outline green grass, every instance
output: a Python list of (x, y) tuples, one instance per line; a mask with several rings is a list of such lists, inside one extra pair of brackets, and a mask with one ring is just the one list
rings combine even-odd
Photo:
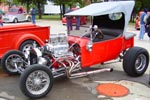
[[(60, 20), (60, 15), (42, 15), (42, 20)], [(37, 14), (36, 19), (39, 19), (39, 16)]]
[(135, 22), (129, 22), (129, 25), (134, 26), (135, 26)]

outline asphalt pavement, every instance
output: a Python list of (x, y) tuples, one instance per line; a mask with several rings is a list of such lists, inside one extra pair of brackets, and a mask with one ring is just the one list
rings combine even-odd
[[(112, 63), (113, 61), (111, 62), (106, 63), (108, 64), (100, 65), (101, 64), (96, 65), (96, 67), (103, 68), (112, 68), (115, 70), (112, 72), (107, 72), (91, 75), (84, 77), (70, 80), (63, 77), (59, 78), (54, 81), (54, 85), (51, 92), (45, 97), (38, 100), (150, 100), (150, 85), (148, 84), (150, 76), (149, 77), (150, 71), (150, 66), (144, 75), (139, 77), (131, 77), (127, 75), (126, 74), (123, 70), (122, 66), (122, 62), (118, 62)], [(9, 76), (1, 71), (3, 70), (1, 68), (0, 71), (0, 100), (30, 100), (22, 94), (19, 88), (19, 75), (17, 76)], [(116, 97), (106, 96), (99, 93), (98, 92), (96, 88), (101, 84), (107, 84), (105, 83), (110, 83), (117, 84), (121, 85), (125, 87), (129, 90), (127, 94), (124, 96)], [(49, 21), (37, 20), (37, 25), (42, 26), (50, 26), (50, 32), (53, 33), (67, 33), (66, 26), (62, 25), (61, 21)], [(135, 41), (135, 46), (140, 46), (147, 49), (150, 54), (150, 40), (146, 35), (146, 33), (143, 41), (138, 40), (138, 38), (139, 30), (135, 30), (134, 26), (129, 26), (127, 30), (127, 32), (131, 32), (136, 34)], [(83, 26), (78, 32), (79, 33), (85, 31)], [(6, 23), (3, 25), (9, 25), (13, 23), (11, 23)], [(31, 23), (29, 22), (28, 23), (22, 23), (24, 24), (26, 24)], [(23, 24), (21, 23), (19, 23), (19, 24)]]

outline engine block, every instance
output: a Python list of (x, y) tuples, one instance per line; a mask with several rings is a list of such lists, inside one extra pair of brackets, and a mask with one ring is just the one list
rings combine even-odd
[(49, 44), (50, 50), (55, 57), (64, 57), (70, 55), (72, 56), (73, 55), (70, 51), (69, 53), (69, 46), (68, 42), (67, 35), (66, 33), (59, 33), (57, 34), (51, 34), (50, 37), (50, 43)]

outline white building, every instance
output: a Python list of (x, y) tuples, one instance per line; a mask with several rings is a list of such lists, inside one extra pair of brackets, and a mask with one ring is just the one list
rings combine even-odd
[(50, 1), (49, 2), (48, 0), (46, 5), (44, 5), (44, 14), (60, 14), (60, 6), (56, 5), (54, 5), (54, 3)]

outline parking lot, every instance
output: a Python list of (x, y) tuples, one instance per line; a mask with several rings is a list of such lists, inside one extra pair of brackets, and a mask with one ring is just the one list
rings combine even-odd
[[(148, 84), (150, 76), (150, 64), (148, 69), (146, 72), (143, 76), (134, 78), (135, 77), (130, 77), (124, 73), (123, 69), (122, 68), (122, 62), (117, 62), (113, 63), (107, 62), (103, 64), (105, 65), (99, 65), (101, 64), (96, 65), (96, 67), (103, 68), (112, 68), (115, 70), (112, 72), (107, 72), (91, 75), (84, 77), (70, 80), (66, 78), (63, 77), (55, 80), (53, 89), (52, 90), (45, 98), (39, 99), (42, 100), (150, 100), (150, 85)], [(22, 94), (19, 88), (19, 75), (17, 76), (9, 76), (1, 71), (3, 70), (1, 68), (0, 71), (0, 100), (30, 100)], [(96, 89), (97, 85), (107, 83), (119, 84), (126, 87), (130, 91), (128, 91), (127, 95), (118, 97), (105, 96), (98, 93)], [(62, 25), (61, 21), (55, 21), (37, 20), (37, 25), (44, 26), (50, 26), (50, 33), (66, 33), (67, 31), (66, 26)], [(127, 30), (127, 32), (131, 32), (136, 34), (135, 41), (135, 46), (140, 46), (147, 49), (150, 54), (150, 41), (146, 34), (143, 41), (138, 40), (138, 38), (139, 30), (135, 30), (134, 26), (129, 26)], [(75, 31), (74, 32), (74, 33), (79, 32), (77, 33), (81, 33), (85, 31), (81, 26), (81, 30)], [(8, 25), (13, 23), (6, 23), (3, 25)], [(23, 23), (24, 24), (29, 24), (30, 22), (26, 23)], [(21, 23), (19, 23), (19, 24), (23, 24)]]

